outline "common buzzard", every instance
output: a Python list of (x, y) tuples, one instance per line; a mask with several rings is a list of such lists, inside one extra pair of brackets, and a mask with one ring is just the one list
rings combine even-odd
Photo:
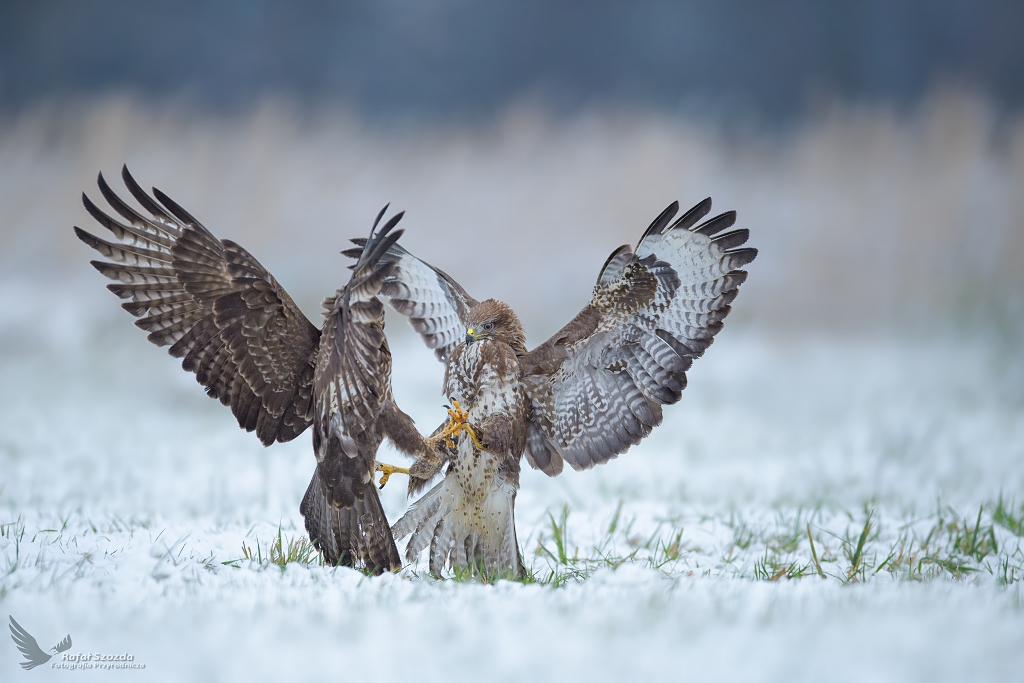
[(531, 465), (555, 477), (566, 462), (577, 471), (608, 461), (642, 440), (663, 420), (662, 406), (679, 401), (692, 360), (702, 355), (718, 332), (747, 273), (739, 269), (757, 256), (756, 249), (742, 247), (749, 235), (746, 229), (722, 232), (734, 225), (736, 214), (732, 210), (697, 225), (710, 212), (711, 200), (707, 198), (674, 221), (679, 206), (674, 201), (645, 231), (634, 251), (626, 244), (613, 252), (600, 270), (592, 299), (574, 319), (536, 349), (527, 352), (521, 321), (506, 304), (490, 299), (478, 302), (449, 276), (393, 243), (383, 259), (394, 265), (380, 292), (404, 315), (445, 366), (444, 395), (459, 401), (468, 414), (467, 437), (460, 437), (442, 480), (411, 507), (392, 529), (397, 540), (411, 536), (405, 551), (410, 562), (429, 544), (431, 572), (439, 575), (447, 566), (494, 575), (520, 575), (524, 572), (515, 533), (514, 510), (522, 454)]
[[(149, 217), (122, 201), (99, 174), (99, 192), (126, 224), (105, 214), (83, 193), (84, 208), (118, 240), (107, 242), (75, 226), (75, 235), (110, 261), (91, 261), (98, 272), (118, 282), (107, 287), (126, 302), (121, 307), (140, 319), (134, 324), (148, 332), (150, 341), (169, 350), (212, 396), (231, 409), (241, 428), (255, 433), (264, 445), (292, 440), (312, 424), (317, 466), (300, 507), (309, 535), (329, 563), (356, 566), (375, 573), (399, 568), (401, 563), (373, 481), (376, 451), (385, 436), (401, 451), (429, 464), (445, 457), (445, 431), (425, 439), (393, 399), (390, 379), (391, 357), (383, 331), (383, 306), (376, 295), (395, 264), (380, 259), (403, 232), (393, 229), (403, 215), (399, 212), (365, 242), (348, 284), (324, 301), (324, 323), (320, 331), (303, 315), (289, 295), (250, 253), (232, 241), (220, 240), (169, 197), (154, 188), (150, 197), (123, 167), (121, 176), (127, 188)], [(380, 211), (374, 230), (385, 213)]]

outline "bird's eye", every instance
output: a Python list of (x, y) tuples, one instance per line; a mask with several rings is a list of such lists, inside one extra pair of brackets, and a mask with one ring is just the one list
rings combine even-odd
[(489, 331), (493, 329), (494, 325), (492, 322), (485, 322), (482, 327), (485, 331)]

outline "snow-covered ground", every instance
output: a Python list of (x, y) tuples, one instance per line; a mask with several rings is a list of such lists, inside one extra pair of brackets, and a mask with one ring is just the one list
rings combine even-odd
[[(529, 470), (524, 475), (516, 514), (524, 555), (539, 582), (486, 584), (428, 579), (420, 566), (373, 580), (351, 570), (298, 562), (281, 567), (265, 560), (279, 533), (285, 545), (304, 536), (297, 505), (313, 468), (308, 436), (265, 450), (163, 352), (149, 345), (110, 298), (79, 295), (72, 304), (55, 304), (66, 321), (42, 327), (31, 306), (9, 308), (2, 334), (0, 465), (0, 604), (46, 648), (71, 633), (74, 653), (129, 653), (146, 669), (116, 674), (166, 680), (263, 680), (325, 675), (347, 679), (619, 680), (637, 676), (702, 680), (1013, 680), (1024, 674), (1024, 607), (1021, 538), (993, 519), (1000, 494), (1011, 517), (1024, 499), (1024, 363), (992, 342), (958, 338), (849, 340), (836, 335), (782, 336), (741, 325), (727, 330), (690, 373), (690, 387), (647, 442), (604, 467), (551, 479)], [(414, 337), (395, 330), (397, 398), (426, 426), (440, 419), (440, 367)], [(0, 647), (3, 680), (20, 680), (19, 655), (11, 642)], [(383, 491), (389, 515), (398, 516), (406, 504), (400, 476)], [(9, 303), (33, 298), (12, 285), (3, 291)], [(111, 676), (93, 669), (73, 675)]]

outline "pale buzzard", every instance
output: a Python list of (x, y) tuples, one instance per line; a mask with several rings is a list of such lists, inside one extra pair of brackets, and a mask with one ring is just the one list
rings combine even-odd
[(552, 477), (567, 463), (578, 471), (605, 462), (638, 443), (662, 422), (662, 405), (678, 402), (686, 383), (685, 372), (714, 340), (747, 273), (739, 268), (755, 259), (756, 249), (741, 247), (749, 237), (746, 229), (723, 232), (735, 223), (735, 212), (727, 212), (698, 225), (712, 205), (708, 198), (673, 222), (679, 204), (673, 203), (646, 230), (634, 251), (626, 244), (613, 252), (599, 273), (592, 299), (577, 316), (543, 344), (528, 352), (521, 323), (509, 306), (494, 300), (476, 301), (449, 276), (415, 257), (395, 243), (384, 258), (395, 265), (380, 291), (404, 315), (445, 366), (444, 395), (458, 400), (468, 413), (469, 431), (451, 454), (445, 476), (392, 527), (397, 540), (411, 535), (405, 553), (411, 562), (429, 543), (431, 572), (439, 574), (448, 566), (491, 574), (522, 575), (523, 569), (515, 533), (514, 510), (521, 456)]

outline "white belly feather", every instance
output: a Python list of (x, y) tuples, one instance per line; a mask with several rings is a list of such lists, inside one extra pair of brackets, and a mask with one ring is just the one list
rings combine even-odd
[[(396, 540), (413, 533), (405, 553), (410, 561), (430, 542), (430, 569), (437, 575), (447, 563), (454, 567), (470, 567), (481, 561), (489, 573), (519, 574), (521, 570), (514, 524), (514, 502), (518, 483), (503, 475), (499, 468), (506, 456), (478, 449), (467, 435), (463, 434), (450, 461), (450, 467), (444, 479), (421, 499), (394, 527)], [(467, 413), (470, 424), (478, 426), (491, 415), (505, 414), (515, 421), (522, 405), (517, 367), (503, 374), (480, 358), (484, 343), (476, 342), (468, 346), (446, 376), (445, 395), (456, 400)]]

